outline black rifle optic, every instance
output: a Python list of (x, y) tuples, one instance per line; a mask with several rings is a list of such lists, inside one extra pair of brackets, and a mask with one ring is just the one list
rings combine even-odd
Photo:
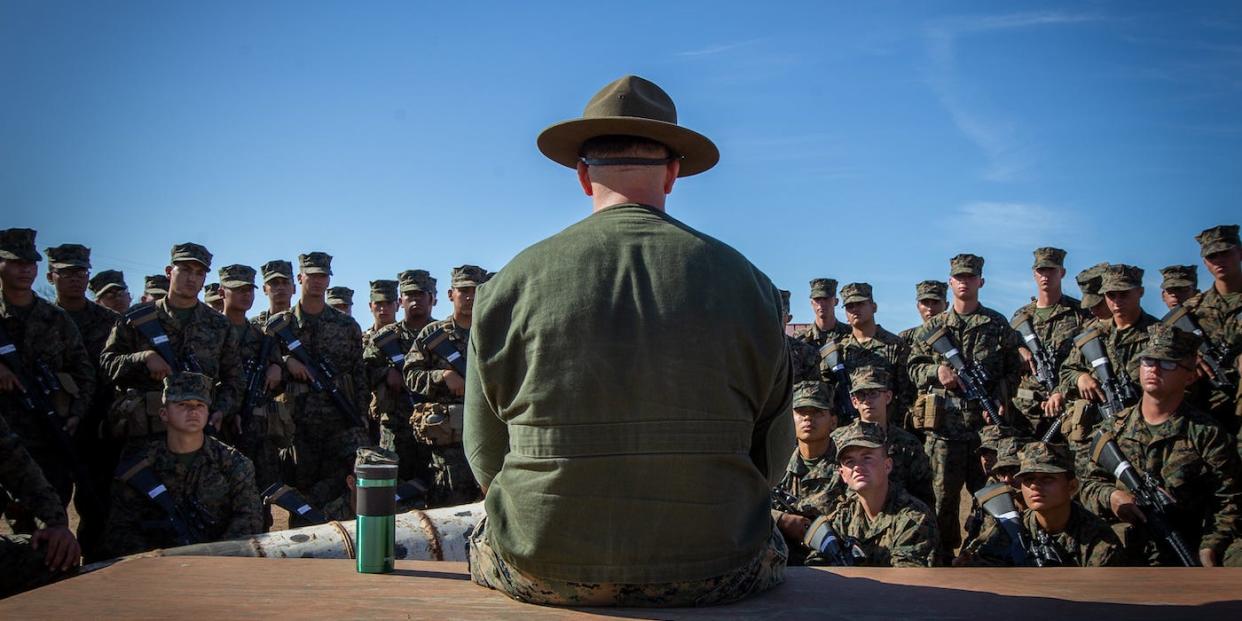
[(832, 566), (854, 566), (866, 557), (856, 539), (838, 535), (832, 527), (830, 522), (826, 516), (808, 516), (797, 509), (797, 498), (778, 487), (772, 487), (771, 498), (773, 508), (785, 512), (813, 519), (802, 541), (804, 545)]
[(978, 402), (984, 409), (989, 423), (997, 425), (1004, 425), (1004, 420), (994, 402), (985, 389), (989, 378), (983, 367), (964, 358), (957, 345), (945, 328), (941, 328), (928, 337), (925, 342), (946, 359), (958, 377), (958, 383), (964, 396), (969, 400)]
[(436, 328), (423, 337), (422, 342), (425, 348), (442, 358), (464, 379), (466, 375), (467, 366), (465, 356), (454, 347), (449, 341), (447, 332), (442, 328)]
[[(169, 339), (158, 319), (158, 309), (154, 303), (139, 304), (124, 313), (125, 320), (140, 334), (147, 339), (152, 348), (174, 372), (184, 372), (203, 373), (202, 366), (192, 351), (186, 353), (182, 356), (178, 356), (172, 347)], [(217, 435), (217, 430), (208, 422), (204, 430), (207, 435), (212, 436)]]
[[(395, 370), (402, 375), (405, 355), (401, 350), (398, 334), (394, 331), (388, 331), (373, 340), (373, 344), (379, 349), (384, 356), (390, 368)], [(418, 403), (424, 401), (423, 395), (413, 393), (402, 383), (401, 394), (407, 408), (411, 409)]]
[(838, 343), (829, 340), (819, 351), (823, 365), (835, 378), (836, 388), (834, 396), (838, 409), (838, 415), (842, 417), (841, 424), (844, 424), (847, 419), (856, 419), (859, 415), (850, 398), (851, 390), (851, 382), (848, 371), (842, 359), (840, 347)]
[(265, 406), (268, 396), (268, 392), (266, 384), (266, 371), (275, 339), (269, 335), (265, 334), (261, 336), (259, 351), (255, 357), (245, 361), (244, 369), (245, 390), (239, 412), (241, 418), (243, 432), (239, 440), (239, 444), (246, 444), (242, 451), (248, 455), (254, 455), (253, 450), (259, 439), (250, 433), (254, 408)]
[(76, 494), (86, 501), (85, 507), (94, 515), (103, 516), (105, 506), (92, 483), (90, 473), (78, 458), (70, 436), (64, 427), (64, 422), (52, 403), (52, 396), (62, 389), (59, 379), (44, 361), (35, 362), (35, 373), (30, 373), (23, 361), (21, 354), (5, 329), (0, 324), (0, 360), (16, 378), (19, 384), (15, 396), (21, 408), (36, 420), (37, 424), (68, 466), (76, 484)]
[(1133, 384), (1118, 376), (1114, 370), (1098, 331), (1091, 329), (1075, 338), (1074, 343), (1080, 350), (1084, 358), (1092, 366), (1092, 374), (1099, 383), (1105, 395), (1105, 402), (1098, 406), (1105, 420), (1110, 420), (1129, 404), (1137, 399), (1136, 389)]
[(348, 426), (360, 426), (365, 427), (365, 423), (360, 419), (358, 411), (341, 391), (335, 380), (335, 374), (332, 368), (324, 358), (313, 355), (306, 350), (306, 346), (293, 334), (289, 313), (280, 313), (269, 318), (264, 327), (264, 331), (269, 335), (280, 339), (293, 357), (304, 366), (309, 376), (312, 389), (317, 392), (327, 391), (336, 409)]
[(1110, 433), (1102, 429), (1095, 436), (1091, 448), (1092, 461), (1107, 472), (1112, 472), (1118, 482), (1133, 494), (1137, 505), (1145, 517), (1145, 525), (1156, 539), (1166, 545), (1178, 557), (1182, 564), (1188, 567), (1199, 566), (1199, 561), (1181, 536), (1170, 524), (1170, 514), (1177, 502), (1158, 486), (1158, 482), (1148, 473), (1139, 472), (1127, 461)]
[(1166, 326), (1179, 328), (1184, 331), (1194, 333), (1202, 339), (1199, 349), (1200, 357), (1211, 371), (1211, 382), (1213, 386), (1231, 395), (1235, 394), (1238, 379), (1233, 376), (1233, 367), (1229, 364), (1235, 355), (1222, 345), (1210, 339), (1200, 325), (1194, 314), (1186, 306), (1178, 306), (1171, 310), (1161, 321)]

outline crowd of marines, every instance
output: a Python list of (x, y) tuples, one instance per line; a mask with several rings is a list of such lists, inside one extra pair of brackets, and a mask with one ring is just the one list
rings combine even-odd
[[(876, 323), (872, 286), (819, 277), (809, 283), (814, 322), (787, 340), (795, 380), (792, 412), (797, 444), (783, 479), (772, 489), (774, 520), (790, 546), (790, 563), (886, 566), (1055, 565), (1242, 565), (1238, 379), (1242, 344), (1242, 249), (1236, 224), (1209, 228), (1196, 237), (1212, 282), (1200, 292), (1195, 265), (1166, 267), (1162, 289), (1170, 313), (1160, 320), (1141, 308), (1143, 269), (1103, 262), (1076, 275), (1081, 300), (1063, 293), (1065, 250), (1036, 248), (1032, 267), (1037, 295), (1009, 319), (980, 303), (984, 258), (967, 253), (951, 258), (948, 282), (927, 279), (914, 287), (922, 324), (894, 335)], [(364, 330), (352, 316), (353, 290), (331, 286), (332, 256), (318, 251), (253, 267), (235, 264), (217, 268), (218, 283), (206, 284), (214, 256), (199, 243), (176, 244), (164, 274), (148, 276), (137, 304), (116, 269), (91, 274), (90, 249), (74, 243), (37, 250), (33, 229), (0, 230), (0, 504), (14, 534), (0, 536), (0, 597), (31, 587), (88, 562), (160, 548), (247, 536), (272, 528), (271, 503), (290, 509), (290, 526), (352, 518), (355, 463), (397, 463), (403, 508), (449, 506), (482, 499), (461, 445), (466, 356), (475, 290), (493, 274), (467, 264), (450, 273), (451, 318), (434, 319), (438, 280), (419, 268), (369, 282), (370, 326)], [(33, 292), (45, 253), (54, 301)], [(76, 536), (67, 529), (70, 501), (81, 518)], [(963, 488), (973, 498), (967, 521), (961, 525)], [(268, 309), (249, 315), (259, 292), (268, 299)], [(788, 323), (790, 292), (782, 291)]]

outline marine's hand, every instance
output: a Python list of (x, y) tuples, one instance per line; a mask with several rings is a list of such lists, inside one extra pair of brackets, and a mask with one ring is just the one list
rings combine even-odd
[(279, 385), (283, 378), (283, 374), (279, 365), (270, 363), (265, 374), (265, 388), (269, 391), (275, 390)]
[(937, 369), (937, 378), (944, 388), (952, 390), (956, 390), (959, 385), (956, 373), (949, 366), (941, 364)]
[(0, 362), (0, 392), (16, 392), (24, 388), (14, 373), (2, 362)]
[(1215, 567), (1219, 564), (1217, 564), (1214, 551), (1210, 549), (1199, 549), (1199, 557), (1201, 564), (1205, 567)]
[(291, 376), (295, 379), (302, 382), (310, 382), (310, 375), (306, 368), (301, 362), (294, 358), (290, 357), (286, 362), (286, 366)]
[(1098, 381), (1088, 373), (1080, 373), (1077, 379), (1077, 386), (1080, 393), (1083, 397), (1095, 402), (1100, 403), (1105, 401), (1106, 397), (1102, 390)]
[(219, 411), (215, 411), (210, 414), (208, 424), (213, 428), (218, 430), (222, 428), (222, 422), (224, 417), (224, 413)]
[(145, 357), (145, 364), (152, 379), (157, 381), (161, 381), (172, 373), (172, 369), (164, 359), (156, 351), (147, 351)]
[(1026, 364), (1031, 375), (1037, 375), (1037, 366), (1033, 354), (1025, 347), (1019, 347), (1018, 352)]
[(1110, 496), (1110, 508), (1115, 516), (1121, 520), (1134, 525), (1140, 525), (1146, 522), (1145, 516), (1136, 504), (1133, 495), (1123, 490), (1114, 490)]
[(1062, 393), (1053, 393), (1042, 405), (1043, 413), (1046, 418), (1056, 418), (1061, 414), (1065, 406), (1065, 395)]
[(75, 435), (77, 429), (81, 421), (80, 416), (73, 416), (66, 420), (63, 428), (66, 433), (71, 436)]
[(53, 570), (64, 571), (76, 566), (80, 560), (80, 547), (75, 537), (68, 528), (61, 526), (41, 529), (35, 532), (31, 540), (33, 549), (37, 550), (46, 546), (45, 557), (45, 564)]
[(801, 541), (809, 528), (811, 521), (807, 518), (799, 515), (788, 513), (782, 513), (777, 523), (779, 529), (788, 541)]
[(386, 383), (390, 391), (400, 393), (404, 388), (404, 383), (401, 374), (395, 369), (390, 367), (387, 371), (386, 378)]
[(456, 396), (463, 396), (465, 388), (464, 379), (454, 370), (450, 369), (443, 372), (443, 380), (447, 388)]

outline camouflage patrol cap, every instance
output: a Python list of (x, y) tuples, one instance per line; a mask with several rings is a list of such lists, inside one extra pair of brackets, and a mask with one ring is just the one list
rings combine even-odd
[(978, 276), (983, 276), (984, 258), (977, 255), (967, 253), (963, 253), (955, 256), (950, 259), (950, 276), (956, 276), (962, 274), (968, 274)]
[(476, 287), (490, 280), (491, 274), (479, 266), (471, 265), (468, 264), (453, 268), (451, 278), (451, 288), (457, 288)]
[(355, 466), (366, 465), (398, 465), (399, 461), (398, 455), (393, 451), (377, 446), (361, 447), (356, 450), (355, 462)]
[(1082, 294), (1082, 307), (1086, 309), (1092, 309), (1103, 301), (1099, 291), (1102, 279), (1103, 272), (1110, 266), (1105, 262), (1094, 265), (1082, 271), (1076, 276), (1076, 281)]
[(795, 384), (793, 394), (793, 408), (811, 407), (823, 410), (833, 410), (833, 400), (832, 387), (822, 381), (805, 381)]
[(300, 272), (307, 274), (323, 274), (332, 275), (331, 266), (332, 256), (323, 252), (316, 251), (306, 254), (299, 254), (299, 260)]
[(1067, 445), (1058, 443), (1031, 442), (1020, 451), (1018, 477), (1028, 474), (1039, 473), (1068, 473), (1072, 479), (1075, 475), (1074, 460)]
[(829, 278), (816, 278), (810, 281), (810, 299), (836, 297), (837, 288), (838, 284), (837, 280)]
[(238, 288), (248, 286), (254, 287), (256, 273), (254, 269), (248, 266), (240, 264), (232, 264), (219, 269), (218, 273), (221, 286), (228, 289)]
[(1239, 225), (1222, 225), (1210, 228), (1203, 231), (1194, 238), (1200, 244), (1202, 258), (1217, 252), (1225, 251), (1242, 245), (1239, 239)]
[(872, 285), (862, 282), (850, 283), (841, 288), (841, 292), (842, 304), (848, 304), (865, 301), (873, 301)]
[(352, 306), (353, 302), (354, 289), (342, 286), (330, 287), (327, 291), (327, 302), (330, 304), (340, 304)]
[(783, 315), (788, 315), (790, 312), (790, 306), (791, 292), (788, 290), (780, 289), (779, 293), (781, 297)]
[(174, 245), (171, 250), (170, 263), (174, 264), (183, 261), (194, 261), (199, 263), (209, 269), (211, 265), (212, 255), (205, 247), (196, 243), (189, 242)]
[(1034, 258), (1033, 269), (1048, 267), (1064, 268), (1064, 259), (1067, 254), (1065, 250), (1053, 247), (1041, 247), (1034, 251)]
[(1158, 360), (1177, 361), (1182, 361), (1195, 356), (1202, 342), (1202, 338), (1191, 332), (1184, 331), (1177, 327), (1159, 323), (1148, 327), (1148, 339), (1143, 350), (1138, 353), (1138, 358), (1149, 358)]
[(873, 448), (885, 447), (886, 441), (886, 434), (884, 429), (877, 424), (860, 420), (848, 426), (838, 435), (834, 434), (833, 438), (839, 454), (844, 453), (846, 449), (854, 447)]
[(438, 280), (431, 276), (430, 271), (419, 269), (402, 271), (398, 276), (400, 293), (406, 293), (420, 291), (435, 294)]
[(80, 244), (63, 244), (59, 246), (50, 247), (45, 250), (50, 266), (55, 269), (78, 268), (91, 269), (90, 249)]
[(998, 444), (1004, 437), (1000, 427), (996, 425), (985, 425), (978, 433), (980, 440), (980, 445), (976, 450), (976, 454), (985, 450), (995, 453), (999, 453)]
[(386, 302), (395, 301), (399, 298), (398, 289), (398, 281), (385, 279), (369, 281), (371, 302)]
[(123, 272), (116, 270), (104, 270), (94, 275), (89, 281), (88, 285), (90, 289), (97, 297), (113, 289), (127, 289), (124, 279)]
[(291, 262), (284, 260), (272, 260), (265, 263), (261, 266), (261, 271), (264, 284), (275, 278), (285, 278), (291, 280), (293, 279), (293, 270)]
[(223, 295), (221, 287), (221, 283), (209, 283), (204, 286), (204, 301), (210, 304), (210, 303), (223, 300)]
[(1171, 288), (1186, 287), (1197, 288), (1197, 266), (1193, 265), (1174, 265), (1160, 269), (1163, 279), (1161, 287), (1166, 290)]
[(1019, 454), (1021, 447), (1021, 443), (1017, 438), (1011, 437), (1002, 437), (996, 441), (997, 457), (992, 469), (994, 470), (1005, 468), (1016, 468), (1020, 467), (1020, 459)]
[(1109, 266), (1103, 271), (1099, 293), (1104, 294), (1111, 292), (1117, 292), (1126, 291), (1142, 287), (1144, 271), (1138, 267), (1122, 264), (1115, 264)]
[(946, 301), (947, 288), (948, 286), (946, 282), (935, 280), (925, 280), (920, 282), (916, 286), (916, 301), (928, 300), (929, 299), (941, 301)]
[(144, 294), (151, 295), (167, 295), (170, 286), (169, 279), (165, 274), (156, 274), (144, 277)]
[(885, 368), (876, 366), (861, 366), (850, 372), (850, 383), (851, 393), (855, 393), (863, 390), (880, 389), (889, 389), (889, 374)]
[(192, 372), (177, 372), (165, 377), (163, 385), (163, 402), (168, 403), (195, 400), (203, 402), (210, 407), (212, 400), (212, 387), (211, 380), (203, 374)]
[(0, 231), (0, 259), (8, 260), (37, 262), (43, 260), (35, 245), (36, 231), (28, 228), (12, 228)]

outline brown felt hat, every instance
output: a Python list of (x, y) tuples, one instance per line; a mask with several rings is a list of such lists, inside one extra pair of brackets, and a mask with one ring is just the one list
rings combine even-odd
[(670, 96), (656, 84), (638, 76), (628, 75), (611, 82), (596, 93), (586, 105), (582, 117), (555, 124), (543, 130), (537, 138), (538, 149), (548, 158), (567, 167), (575, 168), (580, 160), (582, 144), (588, 140), (603, 136), (632, 136), (648, 139), (666, 145), (681, 161), (679, 176), (684, 177), (701, 173), (713, 167), (719, 161), (719, 151), (711, 140), (700, 134), (677, 124), (676, 108)]

